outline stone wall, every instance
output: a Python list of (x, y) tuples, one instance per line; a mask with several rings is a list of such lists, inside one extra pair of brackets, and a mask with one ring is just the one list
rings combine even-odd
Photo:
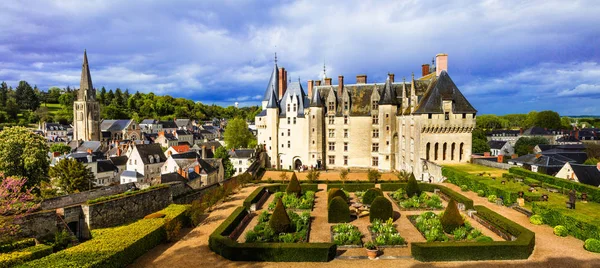
[(47, 236), (52, 236), (58, 231), (57, 224), (57, 218), (56, 211), (52, 210), (43, 210), (45, 211), (36, 212), (19, 219), (14, 222), (19, 225), (21, 229), (19, 236), (22, 237), (34, 237), (38, 239)]
[(127, 183), (118, 185), (99, 188), (94, 190), (71, 194), (69, 195), (43, 200), (41, 204), (41, 209), (45, 210), (61, 208), (83, 203), (90, 199), (94, 199), (99, 197), (123, 193), (133, 185), (133, 183)]
[(192, 191), (186, 194), (177, 196), (173, 195), (173, 202), (177, 204), (189, 204), (196, 200), (198, 200), (205, 194), (209, 191), (217, 187), (219, 187), (219, 183), (214, 183), (216, 184), (209, 185)]
[(490, 161), (485, 159), (479, 159), (475, 158), (471, 161), (475, 164), (496, 168), (508, 170), (510, 168), (514, 166), (504, 163), (499, 163), (494, 161)]
[(164, 188), (160, 188), (146, 192), (128, 196), (99, 203), (89, 205), (83, 204), (82, 208), (85, 219), (89, 229), (104, 228), (118, 225), (142, 218), (147, 215), (167, 207), (173, 201), (170, 186)]

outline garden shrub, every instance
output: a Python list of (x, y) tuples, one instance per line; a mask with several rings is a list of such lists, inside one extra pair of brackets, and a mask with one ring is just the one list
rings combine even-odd
[(327, 189), (329, 190), (333, 188), (337, 188), (345, 190), (351, 192), (361, 191), (365, 191), (371, 188), (375, 188), (375, 183), (367, 183), (363, 182), (357, 183), (351, 183), (351, 180), (350, 182), (342, 183), (330, 183), (332, 182), (327, 183)]
[(158, 213), (152, 213), (145, 216), (144, 219), (163, 218), (166, 216), (164, 213), (160, 213), (156, 212)]
[(328, 206), (328, 223), (344, 223), (350, 221), (350, 212), (349, 207), (346, 201), (340, 196), (335, 196), (330, 202)]
[(36, 244), (36, 240), (33, 238), (29, 238), (21, 240), (10, 243), (1, 244), (0, 247), (0, 253), (5, 253), (25, 248), (33, 246)]
[(558, 226), (555, 226), (553, 231), (555, 235), (562, 237), (566, 237), (568, 235), (568, 231), (565, 226), (560, 225), (556, 225)]
[(269, 221), (269, 226), (278, 233), (285, 233), (289, 231), (291, 222), (290, 219), (282, 202), (281, 199), (277, 202), (277, 204)]
[(471, 174), (449, 167), (442, 167), (442, 174), (447, 177), (449, 182), (459, 186), (467, 185), (468, 189), (475, 192), (482, 190), (488, 195), (495, 195), (502, 198), (504, 205), (509, 206), (516, 202), (518, 197), (518, 192), (527, 188), (519, 183), (510, 183), (506, 185), (499, 184), (497, 180), (489, 177), (485, 177)]
[(442, 217), (440, 219), (444, 232), (449, 233), (453, 233), (454, 230), (464, 225), (464, 221), (459, 211), (455, 201), (450, 201), (444, 212)]
[(165, 226), (166, 236), (166, 241), (171, 242), (175, 241), (179, 234), (181, 229), (182, 225), (180, 221), (176, 219), (168, 219), (165, 223), (164, 228)]
[(600, 203), (600, 188), (585, 184), (573, 181), (567, 180), (544, 174), (530, 171), (522, 168), (513, 167), (509, 169), (509, 172), (520, 176), (527, 177), (525, 180), (527, 183), (527, 178), (531, 179), (536, 180), (543, 183), (550, 184), (555, 188), (575, 189), (578, 193), (582, 192), (586, 192), (588, 196), (588, 200), (594, 202)]
[(530, 223), (534, 224), (535, 225), (540, 225), (544, 223), (543, 220), (542, 216), (538, 215), (532, 215), (529, 219)]
[(481, 236), (477, 238), (476, 237), (476, 242), (493, 242), (493, 239), (491, 237), (487, 236)]
[(465, 192), (469, 190), (469, 186), (467, 185), (461, 185), (460, 187), (461, 191)]
[(600, 253), (600, 240), (591, 238), (586, 240), (585, 239), (584, 248), (587, 250), (593, 252)]
[(328, 193), (328, 205), (334, 197), (340, 197), (347, 202), (348, 201), (348, 197), (341, 189), (337, 188), (331, 188)]
[(357, 227), (351, 224), (347, 223), (343, 223), (332, 226), (332, 238), (336, 245), (362, 245), (361, 237), (362, 239), (362, 234)]
[(482, 190), (478, 190), (477, 193), (478, 196), (483, 197), (485, 196), (485, 192)]
[(532, 212), (537, 215), (539, 215), (543, 218), (543, 222), (551, 226), (562, 225), (568, 230), (568, 234), (584, 241), (589, 238), (600, 239), (600, 225), (595, 224), (592, 220), (586, 217), (582, 218), (566, 215), (561, 212), (560, 209), (555, 209), (543, 203), (546, 202), (536, 202), (532, 204)]
[(403, 183), (382, 183), (380, 184), (380, 188), (381, 190), (386, 192), (389, 191), (395, 191), (399, 189), (405, 190), (407, 183), (405, 182), (401, 182)]
[(405, 190), (408, 197), (411, 197), (417, 195), (417, 196), (421, 194), (421, 191), (414, 175), (412, 172), (408, 180), (407, 185)]
[(489, 195), (488, 198), (487, 196), (488, 202), (495, 203), (497, 198), (496, 195)]
[(367, 190), (364, 195), (362, 201), (365, 204), (370, 205), (376, 197), (381, 196), (383, 196), (383, 193), (381, 189), (377, 188), (372, 188), (368, 190)]
[(68, 248), (69, 246), (72, 242), (73, 238), (70, 232), (66, 230), (62, 230), (57, 232), (54, 234), (54, 240), (52, 244), (52, 246), (54, 251), (59, 251)]
[(382, 196), (379, 196), (375, 198), (371, 204), (370, 211), (370, 222), (372, 222), (377, 219), (384, 221), (388, 219), (393, 217), (393, 210), (391, 202), (386, 198)]
[(286, 193), (291, 194), (296, 194), (297, 196), (301, 195), (302, 190), (299, 182), (295, 173), (294, 172), (289, 183), (286, 189)]
[(0, 254), (0, 267), (12, 267), (16, 265), (21, 264), (25, 262), (41, 258), (46, 256), (52, 254), (53, 250), (52, 246), (41, 244), (14, 251), (8, 253)]
[(370, 231), (373, 235), (375, 244), (379, 246), (385, 246), (402, 245), (406, 244), (405, 239), (401, 237), (393, 223), (393, 218), (389, 218), (384, 222), (378, 219), (374, 220), (369, 228)]

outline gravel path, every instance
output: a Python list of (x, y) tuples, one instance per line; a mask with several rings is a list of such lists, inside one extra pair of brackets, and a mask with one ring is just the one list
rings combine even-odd
[[(172, 268), (183, 267), (187, 268), (192, 267), (297, 267), (301, 268), (328, 267), (367, 267), (371, 268), (404, 266), (411, 267), (465, 267), (469, 268), (490, 267), (502, 267), (507, 268), (524, 267), (600, 267), (600, 255), (583, 250), (583, 241), (570, 237), (561, 238), (554, 235), (551, 227), (544, 225), (538, 226), (530, 224), (526, 216), (512, 209), (489, 203), (486, 198), (478, 197), (474, 192), (460, 192), (464, 195), (474, 200), (475, 205), (483, 205), (528, 228), (536, 233), (536, 248), (529, 260), (452, 262), (423, 263), (410, 258), (409, 248), (391, 249), (385, 249), (385, 255), (404, 256), (406, 258), (392, 259), (382, 259), (375, 261), (363, 259), (337, 259), (327, 263), (280, 263), (262, 262), (258, 263), (244, 262), (231, 262), (210, 251), (208, 247), (208, 237), (213, 231), (234, 209), (242, 204), (244, 198), (257, 187), (249, 187), (241, 190), (226, 202), (217, 206), (210, 214), (204, 223), (184, 235), (182, 239), (174, 243), (164, 244), (158, 246), (136, 260), (130, 267), (167, 267)], [(314, 218), (310, 236), (310, 241), (329, 241), (329, 229), (317, 226), (328, 226), (326, 212), (326, 190), (317, 192), (317, 200), (312, 214)], [(414, 212), (401, 211), (401, 217), (396, 220), (400, 234), (408, 241), (425, 241), (405, 216)], [(366, 256), (364, 249), (356, 249), (340, 250), (337, 255), (344, 256)], [(368, 217), (351, 222), (358, 226), (368, 226)], [(448, 184), (443, 184), (456, 191), (460, 191), (459, 187)], [(319, 189), (325, 189), (326, 185), (319, 185)], [(365, 230), (361, 229), (364, 234), (369, 234)], [(366, 242), (370, 238), (362, 238)]]

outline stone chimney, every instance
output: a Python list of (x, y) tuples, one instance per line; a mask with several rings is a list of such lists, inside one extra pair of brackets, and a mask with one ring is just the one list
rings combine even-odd
[(498, 155), (497, 162), (499, 163), (503, 163), (503, 159), (504, 155)]
[(422, 67), (422, 76), (425, 76), (429, 74), (430, 72), (430, 65), (428, 64), (423, 64)]
[(341, 74), (339, 77), (338, 75), (338, 97), (341, 97), (343, 93), (344, 82), (344, 78)]
[(363, 74), (359, 75), (357, 75), (356, 78), (356, 84), (366, 84), (367, 82), (367, 75)]
[(394, 83), (395, 79), (395, 75), (392, 73), (388, 73), (388, 76), (391, 83)]
[(438, 76), (440, 75), (442, 71), (447, 71), (448, 65), (448, 55), (444, 53), (440, 53), (436, 55), (436, 76)]
[(161, 136), (164, 137), (165, 132), (164, 131), (160, 131), (159, 130), (158, 135), (160, 138)]
[(206, 146), (204, 145), (202, 145), (201, 153), (201, 157), (202, 159), (206, 159)]
[(315, 82), (315, 86), (321, 86), (321, 80), (316, 80)]
[(308, 97), (311, 98), (312, 98), (313, 88), (314, 85), (313, 82), (314, 84), (313, 80), (308, 80)]
[(286, 91), (287, 87), (287, 71), (285, 70), (286, 69), (282, 67), (280, 68), (279, 69), (279, 74), (278, 72), (279, 78), (278, 76), (279, 84), (279, 98), (282, 98)]
[(325, 78), (324, 81), (324, 85), (331, 85), (332, 83), (332, 78)]

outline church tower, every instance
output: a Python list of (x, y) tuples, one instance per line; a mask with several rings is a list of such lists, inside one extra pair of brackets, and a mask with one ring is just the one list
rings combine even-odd
[(88, 62), (86, 50), (84, 53), (82, 69), (80, 87), (77, 93), (77, 98), (74, 103), (73, 134), (73, 140), (92, 141), (100, 141), (100, 113), (99, 104), (96, 100), (96, 93), (93, 87)]

